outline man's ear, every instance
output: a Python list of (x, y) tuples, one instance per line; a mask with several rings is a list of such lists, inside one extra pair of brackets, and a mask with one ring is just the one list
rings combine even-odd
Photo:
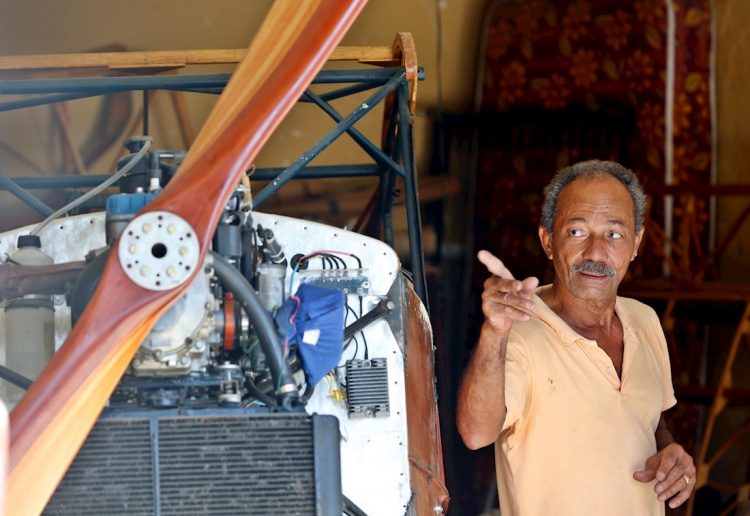
[(637, 255), (638, 254), (638, 250), (642, 240), (645, 231), (645, 227), (643, 225), (640, 230), (637, 232), (634, 243), (634, 247), (633, 252), (631, 257), (631, 261), (633, 261)]
[(549, 259), (552, 259), (552, 236), (547, 230), (544, 226), (540, 225), (538, 232), (541, 244), (543, 248), (545, 253)]

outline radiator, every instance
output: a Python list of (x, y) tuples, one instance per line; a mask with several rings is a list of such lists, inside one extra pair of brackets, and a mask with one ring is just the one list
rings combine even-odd
[(173, 412), (142, 412), (130, 415), (120, 414), (102, 416), (90, 434), (46, 508), (45, 515), (106, 515), (129, 514), (182, 515), (189, 514), (316, 515), (341, 514), (341, 488), (338, 420), (332, 416), (256, 413), (244, 408), (177, 415)]

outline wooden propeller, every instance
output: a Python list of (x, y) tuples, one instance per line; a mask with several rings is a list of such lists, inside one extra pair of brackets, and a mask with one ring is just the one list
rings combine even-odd
[[(364, 5), (365, 0), (277, 0), (202, 129), (179, 171), (164, 191), (141, 212), (164, 211), (180, 216), (191, 225), (200, 246), (200, 264), (205, 256), (220, 215), (239, 179), (261, 147), (325, 62)], [(189, 280), (171, 290), (155, 291), (139, 287), (126, 276), (116, 252), (112, 252), (91, 302), (59, 352), (48, 365), (12, 413), (7, 504), (8, 514), (37, 514), (41, 512), (97, 419), (103, 407), (145, 336), (161, 314), (186, 290)]]

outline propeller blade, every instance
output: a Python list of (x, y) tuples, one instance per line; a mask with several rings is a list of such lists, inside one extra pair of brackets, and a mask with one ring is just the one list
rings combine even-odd
[[(153, 212), (167, 212), (180, 217), (191, 227), (199, 246), (197, 264), (203, 263), (213, 232), (224, 207), (241, 176), (275, 128), (307, 87), (364, 6), (365, 0), (277, 0), (202, 129), (177, 174), (163, 192), (135, 218)], [(8, 514), (38, 514), (43, 510), (145, 336), (158, 318), (188, 288), (189, 280), (170, 290), (152, 290), (139, 286), (128, 277), (115, 252), (111, 252), (94, 296), (63, 346), (34, 383), (11, 415), (11, 442), (7, 500)]]

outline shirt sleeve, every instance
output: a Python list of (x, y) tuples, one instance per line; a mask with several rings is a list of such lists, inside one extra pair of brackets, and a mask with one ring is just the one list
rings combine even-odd
[(663, 329), (656, 313), (652, 311), (655, 327), (655, 333), (658, 340), (663, 372), (662, 382), (663, 386), (663, 401), (662, 412), (674, 406), (677, 402), (675, 395), (672, 381), (671, 368), (668, 348)]
[(512, 427), (523, 417), (527, 410), (531, 383), (529, 363), (524, 343), (511, 332), (507, 346), (505, 370), (505, 391), (506, 415), (502, 430), (504, 431)]

